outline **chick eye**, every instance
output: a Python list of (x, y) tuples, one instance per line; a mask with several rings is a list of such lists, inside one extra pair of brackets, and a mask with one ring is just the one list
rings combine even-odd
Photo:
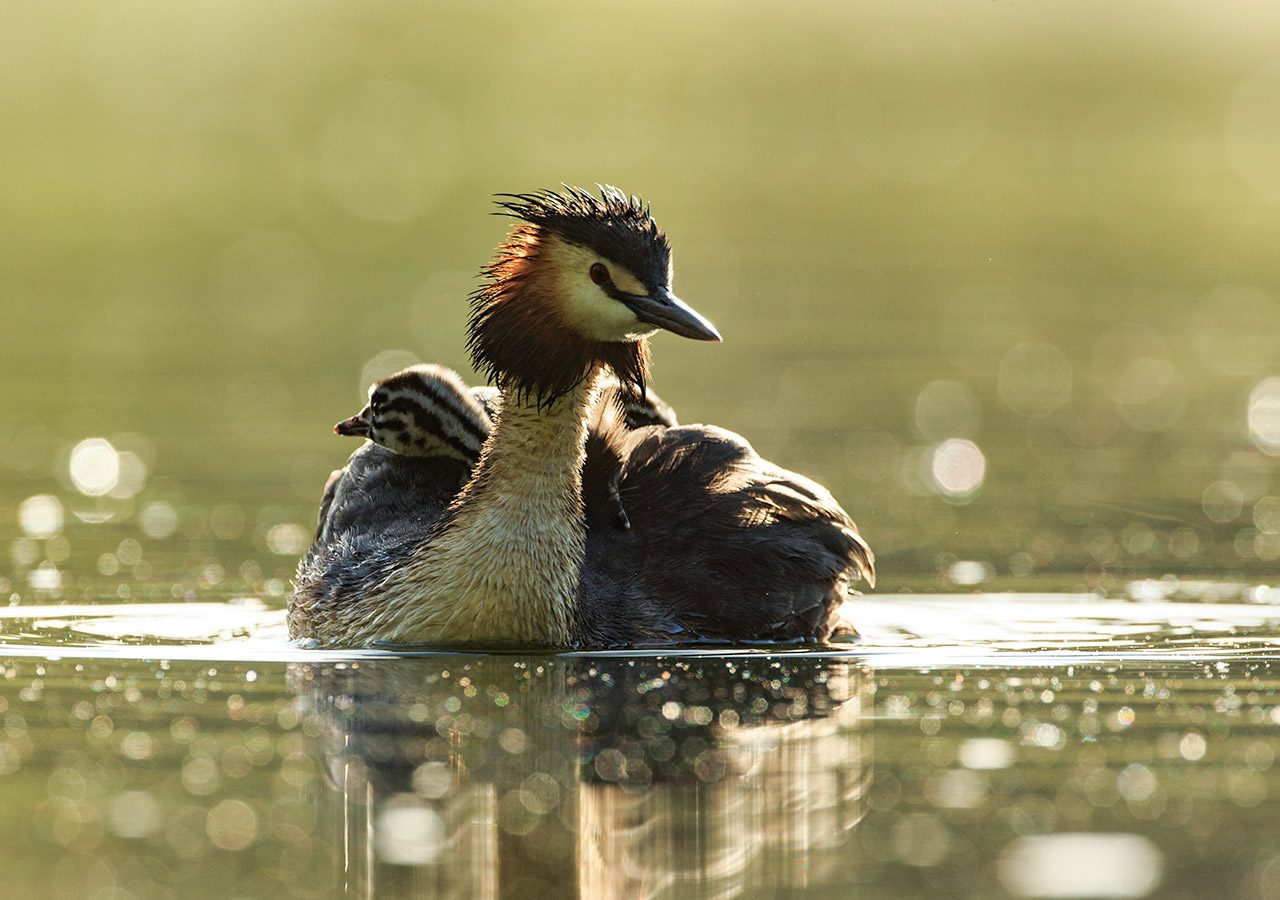
[(604, 285), (608, 283), (612, 280), (608, 269), (604, 264), (597, 262), (591, 265), (589, 269), (589, 276), (595, 285)]

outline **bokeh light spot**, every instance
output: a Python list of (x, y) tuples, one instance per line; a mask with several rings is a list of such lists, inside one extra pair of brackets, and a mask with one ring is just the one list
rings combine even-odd
[(1223, 524), (1233, 521), (1242, 513), (1244, 505), (1244, 494), (1233, 481), (1215, 481), (1206, 487), (1202, 495), (1202, 507), (1207, 518), (1216, 523)]
[(86, 496), (104, 496), (117, 486), (120, 475), (120, 456), (110, 442), (102, 438), (89, 438), (76, 445), (71, 452), (69, 464), (70, 477), (76, 489)]
[(953, 437), (943, 442), (934, 450), (931, 469), (933, 479), (936, 489), (949, 499), (966, 499), (980, 488), (985, 477), (986, 461), (982, 451), (970, 440)]
[(148, 473), (147, 466), (140, 456), (133, 452), (128, 450), (118, 452), (118, 476), (116, 484), (107, 492), (110, 497), (117, 499), (128, 499), (137, 495), (145, 486)]
[(283, 523), (272, 526), (268, 531), (266, 537), (267, 546), (274, 554), (288, 556), (300, 554), (307, 546), (309, 542), (309, 535), (306, 529), (296, 523)]
[(942, 862), (951, 850), (951, 835), (949, 830), (936, 816), (925, 813), (912, 813), (905, 816), (896, 823), (892, 832), (892, 845), (896, 856), (904, 863), (918, 867), (932, 867)]
[(991, 568), (985, 563), (980, 561), (966, 560), (961, 560), (952, 564), (947, 571), (947, 577), (954, 584), (958, 586), (972, 586), (980, 584), (987, 580), (991, 574)]
[(253, 809), (244, 801), (229, 799), (220, 802), (209, 811), (206, 822), (206, 832), (209, 839), (215, 846), (223, 850), (236, 851), (244, 850), (254, 843), (257, 837), (258, 825), (257, 816)]
[(1255, 446), (1269, 455), (1280, 455), (1280, 377), (1270, 377), (1257, 384), (1250, 393), (1247, 412), (1249, 434)]
[(1142, 356), (1131, 360), (1121, 369), (1110, 386), (1110, 394), (1122, 418), (1136, 429), (1144, 431), (1162, 431), (1172, 426), (1183, 413), (1187, 400), (1186, 385), (1176, 366), (1168, 359), (1162, 357)]
[(172, 504), (166, 501), (157, 501), (148, 504), (143, 508), (139, 517), (139, 524), (144, 534), (148, 537), (154, 539), (164, 539), (173, 535), (178, 525), (178, 513)]
[(1179, 741), (1179, 755), (1184, 759), (1190, 762), (1196, 762), (1204, 758), (1207, 750), (1207, 742), (1203, 735), (1197, 732), (1186, 732)]
[(1134, 763), (1127, 766), (1118, 773), (1116, 781), (1119, 794), (1126, 800), (1132, 802), (1143, 802), (1149, 800), (1155, 793), (1158, 787), (1158, 780), (1154, 772), (1148, 767), (1139, 763)]
[(980, 403), (973, 389), (961, 382), (949, 380), (938, 380), (930, 383), (918, 393), (915, 408), (915, 422), (921, 434), (928, 440), (940, 441), (952, 436), (971, 438), (976, 435), (981, 419)]
[(37, 539), (47, 539), (61, 532), (64, 522), (64, 511), (61, 502), (52, 495), (42, 494), (29, 497), (20, 504), (18, 510), (18, 522), (24, 533), (29, 537)]
[(47, 560), (28, 573), (27, 578), (28, 584), (33, 590), (52, 593), (59, 591), (62, 585), (62, 575), (54, 563)]
[(1269, 535), (1275, 535), (1280, 534), (1280, 497), (1274, 496), (1267, 496), (1258, 500), (1253, 509), (1253, 516), (1254, 524), (1260, 532)]
[(999, 366), (999, 392), (1004, 403), (1016, 412), (1028, 416), (1040, 416), (1047, 415), (1065, 406), (1071, 399), (1073, 380), (1072, 366), (1060, 350), (1052, 344), (1044, 342), (1024, 342), (1017, 345), (1004, 356)]
[(374, 840), (378, 858), (383, 862), (394, 865), (422, 865), (432, 862), (444, 847), (447, 834), (444, 823), (435, 811), (410, 794), (392, 798), (376, 817), (374, 828)]
[(1136, 834), (1078, 833), (1023, 836), (1012, 842), (1001, 855), (998, 870), (1001, 883), (1015, 897), (1057, 898), (1134, 898), (1146, 896), (1159, 884), (1163, 867), (1163, 857), (1159, 849), (1147, 838)]
[(967, 768), (981, 770), (989, 770), (1006, 768), (1012, 765), (1014, 757), (1014, 746), (1008, 741), (998, 738), (971, 738), (964, 741), (959, 747), (958, 756), (960, 763)]

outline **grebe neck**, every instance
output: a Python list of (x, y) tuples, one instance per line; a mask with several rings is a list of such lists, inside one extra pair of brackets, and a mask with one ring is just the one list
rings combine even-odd
[(578, 597), (585, 542), (581, 476), (589, 418), (598, 393), (600, 368), (593, 368), (584, 379), (561, 398), (540, 406), (535, 397), (504, 389), (499, 413), (471, 478), (452, 506), (444, 527), (416, 550), (410, 563), (391, 575), (382, 588), (394, 596), (385, 617), (373, 624), (382, 639), (409, 641), (515, 641), (563, 645), (570, 641)]

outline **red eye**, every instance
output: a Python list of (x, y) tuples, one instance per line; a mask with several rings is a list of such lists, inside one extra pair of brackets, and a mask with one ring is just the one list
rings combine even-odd
[(591, 265), (589, 271), (589, 276), (594, 283), (598, 285), (603, 285), (611, 282), (611, 277), (608, 269), (604, 264), (597, 262)]

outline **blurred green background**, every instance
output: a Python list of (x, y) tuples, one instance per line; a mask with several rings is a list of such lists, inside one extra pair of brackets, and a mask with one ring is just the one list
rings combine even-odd
[(1265, 578), (1280, 557), (1280, 359), (1280, 55), (1280, 7), (1258, 4), (964, 3), (507, 4), (126, 2), (99, 5), (11, 3), (0, 14), (0, 329), (0, 538), (10, 550), (0, 587), (19, 597), (100, 598), (284, 591), (328, 472), (352, 450), (329, 426), (358, 409), (368, 378), (416, 358), (470, 370), (462, 345), (467, 292), (506, 224), (489, 215), (491, 193), (607, 181), (648, 198), (675, 246), (677, 292), (720, 326), (723, 346), (657, 339), (655, 385), (687, 422), (710, 421), (744, 433), (764, 455), (825, 482), (859, 522), (881, 559), (882, 589), (938, 584), (1110, 585), (1116, 578), (1174, 573)]

